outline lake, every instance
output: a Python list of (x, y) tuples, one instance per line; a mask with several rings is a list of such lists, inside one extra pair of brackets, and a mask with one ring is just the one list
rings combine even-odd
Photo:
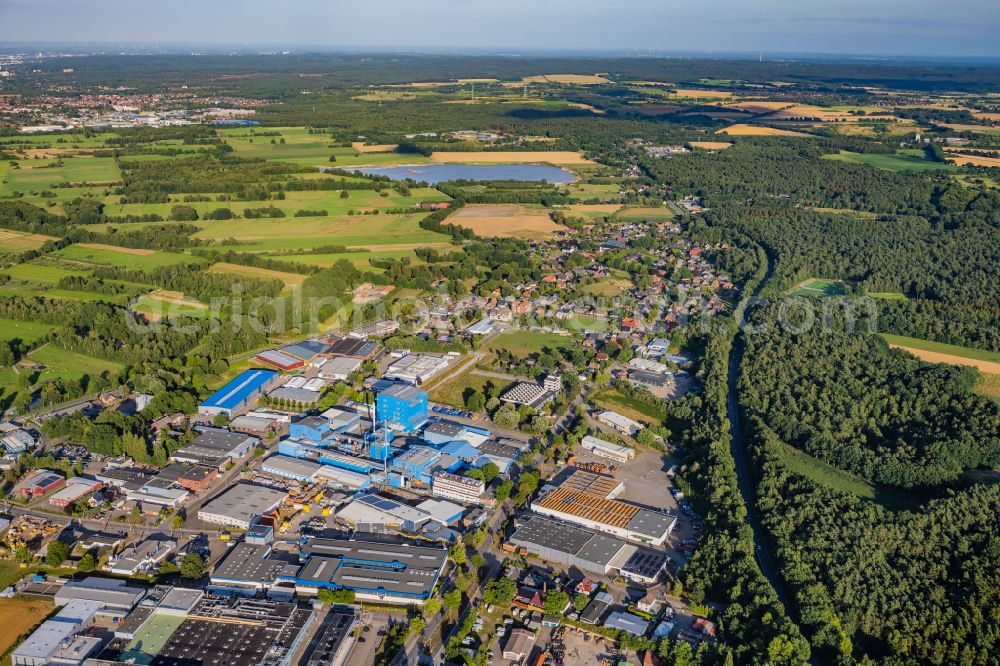
[(381, 167), (348, 167), (346, 169), (359, 171), (367, 175), (385, 176), (393, 180), (411, 179), (432, 184), (456, 180), (483, 181), (506, 180), (538, 182), (543, 180), (552, 183), (570, 183), (576, 178), (574, 174), (561, 168), (549, 165), (531, 164), (492, 164), (486, 165), (464, 164), (441, 164), (410, 165)]

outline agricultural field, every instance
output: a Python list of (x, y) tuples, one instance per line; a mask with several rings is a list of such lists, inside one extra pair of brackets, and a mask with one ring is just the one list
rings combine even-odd
[[(248, 208), (274, 207), (281, 210), (285, 217), (296, 221), (309, 218), (296, 218), (295, 213), (300, 210), (326, 211), (329, 216), (345, 215), (352, 210), (359, 211), (413, 208), (423, 202), (447, 202), (448, 197), (431, 188), (413, 188), (407, 197), (394, 190), (384, 190), (385, 197), (372, 190), (348, 190), (348, 197), (342, 198), (340, 190), (287, 191), (284, 199), (264, 201), (223, 201), (182, 202), (180, 196), (167, 203), (137, 204), (120, 204), (113, 196), (105, 199), (106, 213), (110, 215), (139, 215), (156, 214), (166, 219), (170, 218), (172, 207), (181, 203), (195, 209), (202, 219), (211, 211), (221, 208), (229, 208), (233, 213), (242, 216)], [(213, 222), (210, 220), (201, 220), (198, 224)], [(254, 221), (267, 222), (266, 218)], [(217, 222), (232, 222), (229, 220), (220, 220)], [(134, 228), (131, 222), (127, 228)]]
[(902, 349), (926, 361), (934, 363), (945, 363), (956, 365), (972, 366), (985, 373), (1000, 374), (1000, 352), (995, 352), (968, 347), (953, 345), (903, 336), (887, 334), (882, 334), (891, 347)]
[[(74, 266), (72, 269), (64, 265), (55, 265), (51, 262), (41, 259), (28, 263), (17, 264), (1, 271), (12, 279), (23, 283), (54, 284), (64, 277), (84, 274), (89, 271), (89, 267)], [(3, 286), (14, 286), (9, 283)]]
[(490, 164), (505, 163), (547, 163), (555, 165), (594, 165), (595, 163), (583, 157), (580, 153), (568, 151), (476, 151), (462, 152), (436, 151), (431, 154), (431, 159), (436, 162), (447, 163), (486, 163)]
[(846, 294), (846, 286), (841, 280), (831, 280), (819, 278), (813, 278), (803, 282), (791, 291), (790, 296), (834, 296)]
[[(447, 236), (420, 228), (419, 223), (426, 213), (394, 215), (390, 214), (295, 218), (210, 221), (199, 221), (200, 231), (194, 234), (195, 238), (220, 241), (222, 248), (246, 252), (258, 252), (311, 249), (331, 245), (368, 248), (374, 245), (385, 246), (406, 245), (412, 247), (448, 242)], [(229, 238), (236, 242), (228, 243)]]
[[(0, 599), (0, 625), (4, 628), (0, 635), (0, 654), (5, 654), (16, 646), (20, 639), (31, 631), (47, 617), (54, 610), (54, 606), (49, 599), (37, 597), (15, 597)], [(15, 567), (17, 577), (24, 573), (16, 563), (4, 561), (4, 567), (11, 566)]]
[(723, 134), (733, 136), (775, 136), (798, 137), (805, 137), (809, 136), (808, 134), (782, 129), (738, 123), (716, 131), (715, 134)]
[(969, 155), (958, 153), (953, 153), (949, 152), (946, 158), (950, 163), (961, 166), (971, 165), (985, 167), (1000, 168), (1000, 157), (987, 157), (976, 155)]
[(76, 157), (24, 160), (17, 161), (17, 167), (10, 167), (3, 174), (3, 183), (0, 189), (0, 196), (9, 197), (16, 192), (27, 193), (33, 191), (48, 189), (53, 186), (77, 183), (109, 183), (118, 181), (121, 177), (120, 171), (112, 158)]
[(478, 235), (486, 237), (511, 237), (527, 239), (539, 239), (551, 237), (555, 232), (566, 229), (555, 223), (546, 210), (525, 208), (515, 205), (469, 205), (460, 209), (448, 218), (448, 222), (468, 228)]
[(692, 147), (707, 150), (722, 150), (730, 148), (734, 145), (730, 142), (710, 141), (691, 141), (687, 143)]
[[(314, 254), (278, 254), (273, 256), (278, 259), (326, 268), (343, 259), (348, 261), (361, 271), (370, 270), (374, 272), (380, 271), (370, 265), (370, 259), (398, 259), (409, 258), (411, 265), (418, 265), (423, 263), (416, 255), (413, 249), (408, 248), (404, 245), (399, 245), (399, 249), (368, 251), (361, 251)], [(444, 251), (450, 250), (451, 246), (447, 243), (427, 243), (419, 246), (434, 248)]]
[(530, 83), (550, 83), (561, 84), (584, 85), (593, 85), (608, 84), (613, 82), (603, 76), (597, 75), (567, 74), (546, 74), (523, 78), (523, 82)]
[(181, 264), (199, 263), (204, 260), (194, 256), (171, 252), (132, 249), (113, 246), (75, 244), (57, 251), (52, 255), (79, 262), (101, 265), (117, 266), (146, 271), (160, 267)]
[(47, 241), (56, 239), (54, 237), (41, 234), (37, 234), (25, 232), (5, 230), (0, 230), (0, 249), (5, 250), (10, 250), (19, 252), (38, 249)]
[(857, 153), (846, 151), (841, 151), (834, 154), (823, 155), (822, 158), (864, 164), (888, 171), (896, 172), (913, 170), (918, 171), (952, 171), (958, 169), (954, 165), (945, 163), (935, 162), (925, 159), (917, 150), (917, 154), (900, 151), (895, 154)]
[(207, 272), (214, 272), (235, 274), (261, 278), (268, 278), (280, 280), (286, 287), (300, 286), (305, 280), (307, 276), (303, 274), (266, 269), (264, 268), (219, 262), (212, 265)]

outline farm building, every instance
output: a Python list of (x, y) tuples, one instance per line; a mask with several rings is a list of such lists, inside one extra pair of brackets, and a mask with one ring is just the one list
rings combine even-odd
[(611, 459), (621, 463), (626, 463), (634, 457), (635, 453), (633, 449), (615, 444), (599, 438), (588, 435), (582, 438), (581, 443), (582, 448), (589, 451), (597, 456)]
[(212, 416), (220, 414), (230, 418), (249, 409), (252, 402), (278, 380), (278, 373), (269, 370), (253, 369), (242, 373), (214, 393), (200, 405), (198, 409), (200, 414)]
[(48, 499), (49, 503), (54, 506), (62, 508), (68, 507), (75, 502), (100, 489), (103, 485), (101, 481), (78, 476), (68, 480), (64, 488)]

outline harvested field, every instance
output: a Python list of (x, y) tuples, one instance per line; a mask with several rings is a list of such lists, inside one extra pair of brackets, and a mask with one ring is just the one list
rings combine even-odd
[(140, 256), (148, 256), (154, 254), (155, 250), (149, 249), (133, 248), (129, 248), (97, 243), (81, 243), (77, 246), (92, 249), (109, 251)]
[(986, 125), (964, 124), (956, 124), (942, 123), (942, 126), (955, 131), (985, 132), (986, 133), (1000, 133), (1000, 127), (993, 127)]
[(4, 627), (0, 641), (0, 654), (4, 654), (15, 646), (21, 637), (29, 632), (37, 625), (42, 622), (53, 609), (53, 605), (47, 599), (31, 598), (16, 598), (0, 599), (0, 626)]
[(580, 213), (615, 213), (623, 207), (619, 204), (571, 204), (568, 208), (571, 212)]
[(793, 131), (745, 124), (736, 124), (729, 127), (718, 130), (714, 134), (724, 134), (734, 136), (788, 136), (807, 137), (809, 135)]
[(158, 290), (148, 294), (148, 298), (168, 303), (193, 307), (197, 309), (207, 309), (207, 305), (197, 301), (186, 299), (182, 292), (167, 290)]
[(612, 82), (603, 76), (595, 75), (567, 74), (547, 74), (535, 76), (527, 77), (521, 80), (527, 83), (554, 83), (565, 84), (590, 85), (607, 84)]
[(209, 270), (209, 272), (238, 274), (261, 278), (267, 278), (278, 279), (287, 287), (299, 285), (303, 283), (307, 276), (302, 274), (267, 269), (263, 268), (220, 262), (213, 265)]
[(433, 152), (431, 158), (435, 162), (450, 163), (548, 163), (560, 165), (588, 165), (594, 163), (584, 158), (581, 154), (570, 151), (502, 151), (448, 152)]
[(976, 359), (972, 359), (956, 355), (913, 348), (894, 344), (890, 344), (890, 347), (896, 348), (904, 350), (925, 361), (933, 363), (945, 363), (955, 365), (970, 366), (975, 367), (981, 371), (992, 374), (1000, 374), (1000, 362), (994, 362)]
[(709, 150), (722, 150), (730, 148), (733, 144), (728, 142), (706, 141), (692, 141), (688, 144), (694, 148), (699, 148)]
[(493, 237), (544, 238), (564, 228), (556, 224), (545, 210), (519, 208), (515, 205), (469, 205), (462, 208), (448, 218), (448, 222), (472, 229), (477, 235)]
[(765, 114), (792, 107), (793, 103), (784, 102), (754, 101), (752, 102), (740, 102), (732, 104), (728, 104), (725, 108), (736, 109), (756, 114)]
[(730, 98), (735, 97), (733, 93), (728, 91), (697, 89), (690, 89), (678, 88), (673, 94), (673, 96), (697, 99), (720, 98)]
[(47, 241), (56, 239), (55, 237), (39, 234), (25, 232), (5, 230), (0, 230), (0, 246), (6, 249), (22, 251), (38, 249)]
[(976, 166), (1000, 168), (1000, 157), (986, 157), (975, 155), (968, 155), (960, 153), (949, 153), (946, 160), (957, 165), (963, 166), (969, 164)]
[(352, 147), (359, 152), (364, 154), (371, 153), (382, 153), (393, 152), (398, 148), (398, 144), (367, 145), (362, 142), (352, 142)]
[(596, 114), (602, 114), (607, 113), (602, 109), (600, 109), (589, 104), (581, 103), (571, 103), (570, 106), (576, 108), (578, 108), (589, 111)]

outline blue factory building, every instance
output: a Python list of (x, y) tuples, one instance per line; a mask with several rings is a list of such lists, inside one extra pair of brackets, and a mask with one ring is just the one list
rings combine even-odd
[(394, 429), (407, 432), (413, 432), (420, 428), (428, 419), (428, 401), (427, 394), (413, 386), (402, 384), (394, 384), (376, 395), (376, 413), (379, 420)]
[(304, 416), (293, 421), (290, 425), (290, 437), (293, 439), (299, 439), (314, 444), (321, 444), (327, 439), (333, 437), (333, 432), (327, 419), (317, 416)]

